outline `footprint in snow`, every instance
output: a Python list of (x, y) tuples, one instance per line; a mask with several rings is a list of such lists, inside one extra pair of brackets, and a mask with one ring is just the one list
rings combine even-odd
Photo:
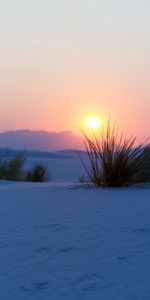
[(57, 223), (51, 223), (53, 224), (49, 224), (48, 227), (50, 229), (53, 231), (57, 231), (62, 229), (61, 228), (59, 224)]
[(52, 231), (57, 231), (61, 229), (59, 224), (57, 223), (53, 223), (49, 224), (45, 224), (39, 225), (39, 224), (34, 227), (38, 228), (42, 229), (40, 228), (47, 229), (47, 228), (50, 229)]
[(120, 256), (116, 258), (119, 259), (117, 260), (123, 261), (127, 259), (128, 258), (124, 256)]
[(37, 282), (33, 284), (32, 287), (33, 288), (40, 290), (47, 289), (48, 285), (48, 282)]
[(36, 289), (40, 290), (44, 290), (48, 288), (48, 282), (43, 282), (45, 281), (41, 282), (43, 281), (39, 282), (41, 281), (37, 282), (36, 282), (31, 285), (31, 287), (29, 287), (22, 285), (21, 288), (23, 290), (26, 292), (29, 292), (33, 290), (33, 289), (37, 290)]
[(64, 248), (60, 248), (59, 251), (59, 252), (66, 253), (79, 252), (77, 251), (81, 252), (79, 251), (84, 251), (84, 249), (77, 247), (62, 247)]
[(146, 228), (136, 228), (132, 231), (135, 233), (143, 233), (148, 232), (150, 231)]
[(36, 251), (39, 253), (49, 250), (50, 250), (50, 248), (46, 246), (42, 246)]
[(72, 286), (77, 287), (75, 286), (80, 286), (83, 291), (88, 292), (92, 292), (96, 290), (98, 286), (101, 282), (103, 278), (103, 276), (101, 276), (95, 273), (90, 273), (79, 277), (76, 281), (68, 283)]

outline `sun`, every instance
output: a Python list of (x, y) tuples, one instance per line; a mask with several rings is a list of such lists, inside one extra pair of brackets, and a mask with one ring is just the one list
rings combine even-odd
[(102, 122), (101, 122), (100, 118), (92, 116), (93, 117), (88, 117), (86, 120), (86, 126), (88, 129), (95, 130), (99, 128), (100, 128)]

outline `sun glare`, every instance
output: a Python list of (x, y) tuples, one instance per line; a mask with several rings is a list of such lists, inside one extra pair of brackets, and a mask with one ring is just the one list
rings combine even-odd
[(90, 117), (88, 118), (87, 118), (86, 122), (86, 126), (88, 129), (92, 129), (93, 130), (98, 129), (101, 125), (101, 120), (97, 117)]

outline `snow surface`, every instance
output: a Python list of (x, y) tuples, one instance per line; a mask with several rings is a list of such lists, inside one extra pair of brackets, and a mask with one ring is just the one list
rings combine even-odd
[(150, 300), (150, 186), (114, 189), (100, 189), (81, 187), (75, 184), (76, 176), (83, 170), (74, 158), (71, 166), (71, 159), (65, 158), (57, 160), (50, 160), (52, 174), (55, 168), (55, 181), (44, 183), (23, 183), (0, 181), (0, 300), (81, 300)]

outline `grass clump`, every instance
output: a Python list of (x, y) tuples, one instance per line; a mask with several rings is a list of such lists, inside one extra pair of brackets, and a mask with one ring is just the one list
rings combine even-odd
[(47, 166), (41, 164), (38, 164), (34, 165), (28, 172), (27, 170), (26, 177), (26, 181), (37, 182), (44, 182), (48, 180), (48, 177)]
[(90, 180), (96, 187), (118, 187), (130, 185), (139, 182), (145, 182), (150, 180), (150, 144), (145, 144), (147, 145), (142, 144), (135, 146), (136, 137), (124, 138), (122, 134), (118, 137), (118, 131), (115, 123), (111, 129), (110, 120), (109, 119), (107, 126), (106, 132), (102, 132), (100, 139), (97, 138), (94, 133), (91, 138), (83, 132), (84, 142), (87, 154), (89, 161), (89, 167), (84, 163), (82, 159), (81, 159)]
[(0, 158), (0, 179), (9, 180), (22, 180), (23, 178), (23, 166), (26, 160), (26, 156), (24, 151), (18, 151), (13, 157), (9, 158), (9, 159), (5, 157), (6, 158)]

